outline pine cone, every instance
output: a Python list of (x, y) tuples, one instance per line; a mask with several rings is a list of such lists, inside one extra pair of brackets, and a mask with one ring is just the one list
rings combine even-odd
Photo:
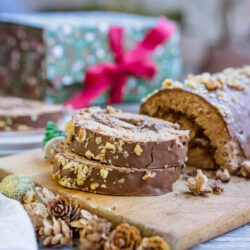
[(39, 237), (42, 241), (43, 242), (43, 246), (48, 247), (52, 247), (54, 248), (63, 246), (67, 244), (71, 245), (72, 241), (72, 232), (68, 225), (65, 221), (60, 218), (56, 219), (55, 217), (52, 217), (52, 220), (47, 220), (46, 218), (43, 222), (43, 227), (40, 228), (39, 233)]
[(59, 197), (52, 199), (48, 200), (48, 211), (50, 215), (55, 217), (57, 218), (61, 218), (67, 222), (68, 223), (70, 223), (72, 221), (78, 220), (80, 217), (80, 212), (81, 210), (78, 205), (72, 205), (71, 200), (70, 202), (67, 198), (61, 197), (59, 195)]
[(43, 220), (47, 218), (48, 216), (47, 208), (46, 208), (44, 204), (40, 203), (31, 203), (27, 204), (22, 205), (28, 214), (34, 227), (35, 231), (37, 231), (43, 224)]
[(36, 192), (33, 191), (35, 190), (31, 190), (27, 192), (23, 198), (23, 203), (26, 204), (33, 203), (37, 201), (37, 196)]
[(81, 229), (80, 234), (80, 249), (85, 250), (98, 250), (103, 249), (104, 244), (108, 238), (108, 236), (110, 232), (111, 227), (111, 223), (104, 219), (90, 213), (85, 210), (82, 210), (82, 217), (80, 220), (71, 222), (72, 227), (77, 229)]
[(86, 210), (82, 209), (81, 208), (81, 213), (80, 218), (81, 219), (70, 222), (70, 227), (75, 231), (79, 231), (84, 228), (86, 227), (87, 222), (93, 219), (95, 219), (99, 216), (97, 216), (93, 214), (92, 214)]
[(170, 248), (168, 244), (164, 241), (164, 239), (158, 236), (152, 236), (154, 237), (147, 238), (143, 238), (143, 239), (140, 245), (137, 249), (138, 250), (169, 250)]
[(114, 230), (112, 232), (109, 237), (107, 243), (106, 241), (104, 249), (107, 250), (118, 250), (122, 249), (131, 250), (136, 249), (140, 244), (141, 240), (140, 231), (135, 227), (125, 223), (120, 225)]
[(59, 198), (61, 196), (57, 194), (56, 195), (51, 191), (46, 188), (36, 187), (36, 189), (37, 195), (39, 200), (43, 202), (43, 203), (47, 205), (48, 203), (48, 201)]

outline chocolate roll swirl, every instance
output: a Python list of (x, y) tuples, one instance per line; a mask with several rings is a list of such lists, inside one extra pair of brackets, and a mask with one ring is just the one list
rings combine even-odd
[(37, 129), (45, 127), (48, 121), (51, 121), (57, 124), (63, 116), (64, 112), (62, 106), (58, 105), (52, 105), (46, 104), (42, 102), (14, 97), (0, 97), (0, 131), (21, 131)]
[(250, 159), (250, 131), (249, 127), (250, 119), (250, 66), (246, 66), (241, 68), (229, 68), (215, 74), (204, 73), (200, 75), (189, 75), (183, 84), (179, 82), (175, 82), (167, 79), (163, 84), (163, 88), (144, 99), (141, 105), (140, 113), (174, 122), (180, 123), (182, 129), (191, 129), (188, 156), (188, 163), (199, 168), (226, 168), (232, 173), (238, 174), (241, 164)]
[(124, 168), (111, 165), (106, 165), (94, 160), (90, 160), (71, 151), (70, 146), (68, 142), (64, 142), (54, 148), (54, 159), (53, 176), (60, 185), (70, 188), (95, 193), (113, 195), (136, 196), (151, 196), (164, 194), (171, 191), (173, 183), (179, 178), (181, 171), (181, 167), (172, 167), (161, 169), (155, 169), (151, 170), (140, 168), (141, 169), (131, 168)]
[(77, 112), (73, 115), (72, 120), (67, 124), (66, 129), (68, 133), (68, 139), (71, 143), (70, 146), (73, 151), (90, 159), (94, 159), (107, 164), (112, 164), (118, 167), (150, 169), (161, 168), (166, 168), (172, 166), (183, 166), (186, 158), (188, 139), (188, 131), (179, 131), (179, 125), (158, 119), (136, 114), (124, 113), (119, 110), (109, 107), (102, 109), (98, 107), (91, 108), (82, 110)]

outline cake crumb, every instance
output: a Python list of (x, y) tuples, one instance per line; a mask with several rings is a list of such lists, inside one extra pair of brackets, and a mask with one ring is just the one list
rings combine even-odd
[(222, 182), (219, 180), (212, 182), (210, 186), (212, 189), (213, 193), (218, 195), (222, 193), (224, 190), (224, 188), (222, 186)]
[(117, 204), (114, 204), (111, 208), (112, 210), (116, 210), (117, 208)]
[(240, 168), (240, 172), (242, 176), (246, 178), (250, 178), (250, 161), (248, 160), (244, 161), (242, 164), (241, 162)]
[(229, 171), (226, 169), (219, 169), (218, 171), (217, 169), (216, 176), (216, 180), (221, 180), (223, 182), (229, 182), (231, 178)]

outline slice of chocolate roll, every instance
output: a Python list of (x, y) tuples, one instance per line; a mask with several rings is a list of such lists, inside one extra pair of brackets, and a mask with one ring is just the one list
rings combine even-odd
[(90, 160), (71, 151), (69, 144), (70, 143), (64, 142), (55, 147), (54, 154), (54, 159), (53, 176), (59, 184), (65, 187), (74, 189), (102, 194), (132, 196), (151, 196), (164, 194), (171, 191), (173, 183), (179, 178), (181, 171), (181, 167), (172, 167), (161, 169), (150, 170), (141, 168), (140, 169), (132, 168), (127, 168), (117, 167), (113, 165), (107, 165), (94, 160)]
[(182, 129), (190, 129), (190, 138), (188, 156), (188, 163), (199, 168), (223, 168), (227, 169), (232, 173), (237, 173), (242, 163), (246, 160), (250, 159), (250, 79), (250, 66), (246, 66), (242, 68), (228, 68), (219, 73), (214, 74), (204, 73), (200, 75), (189, 75), (184, 84), (170, 80), (166, 80), (163, 84), (163, 88), (144, 99), (141, 105), (140, 113), (160, 118), (179, 123)]
[(0, 97), (0, 131), (20, 131), (31, 130), (45, 127), (48, 121), (53, 121), (51, 122), (57, 123), (62, 118), (63, 114), (63, 110), (62, 106), (58, 105), (52, 105), (46, 104), (42, 102), (14, 97)]
[(71, 143), (71, 150), (90, 159), (94, 159), (107, 164), (112, 164), (118, 167), (140, 168), (144, 169), (165, 168), (172, 166), (183, 166), (186, 158), (189, 131), (179, 131), (179, 125), (158, 119), (146, 116), (128, 113), (124, 113), (119, 110), (109, 107), (102, 109), (98, 107), (91, 108), (82, 110), (77, 112), (73, 115), (72, 120), (65, 126), (68, 133), (68, 139)]

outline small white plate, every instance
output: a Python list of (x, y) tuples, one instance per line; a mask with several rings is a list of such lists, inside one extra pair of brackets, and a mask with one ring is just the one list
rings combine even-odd
[(44, 137), (44, 130), (39, 130), (35, 131), (30, 131), (10, 132), (4, 132), (0, 133), (0, 151), (3, 150), (11, 150), (24, 149), (28, 149), (36, 147), (41, 147), (42, 145), (42, 141)]
[(35, 150), (41, 148), (39, 147), (30, 149), (16, 150), (0, 150), (0, 157), (2, 157), (10, 155), (18, 154), (23, 153), (29, 151)]

